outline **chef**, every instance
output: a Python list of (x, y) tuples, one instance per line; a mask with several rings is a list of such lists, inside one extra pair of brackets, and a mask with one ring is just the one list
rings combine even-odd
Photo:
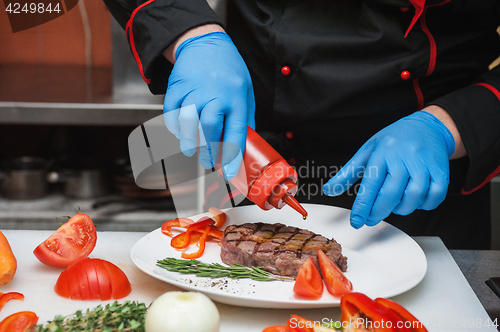
[[(280, 152), (299, 173), (298, 201), (335, 205), (352, 208), (350, 219), (353, 227), (371, 226), (386, 220), (411, 235), (438, 235), (449, 248), (488, 249), (490, 244), (489, 181), (500, 172), (500, 68), (489, 69), (489, 65), (500, 55), (500, 38), (496, 31), (500, 22), (500, 1), (424, 0), (229, 0), (227, 4), (227, 20), (224, 25), (205, 0), (104, 0), (112, 13), (125, 29), (129, 44), (143, 78), (154, 94), (166, 93), (164, 107), (166, 125), (180, 140), (181, 149), (187, 156), (195, 153), (200, 127), (207, 142), (219, 142), (224, 127), (222, 158), (226, 178), (232, 178), (238, 168), (244, 146), (247, 125), (253, 127)], [(210, 167), (219, 154), (218, 148), (210, 148), (200, 158), (205, 167)]]

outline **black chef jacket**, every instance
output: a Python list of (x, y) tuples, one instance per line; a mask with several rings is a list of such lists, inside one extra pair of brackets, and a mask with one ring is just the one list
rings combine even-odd
[[(442, 107), (453, 117), (469, 156), (450, 162), (450, 185), (447, 199), (434, 211), (418, 211), (407, 217), (391, 215), (387, 220), (412, 235), (439, 235), (449, 248), (488, 248), (490, 239), (489, 200), (488, 183), (500, 170), (500, 66), (489, 71), (488, 65), (500, 55), (500, 39), (496, 30), (500, 23), (500, 1), (494, 0), (255, 0), (228, 0), (226, 29), (249, 68), (256, 97), (256, 128), (299, 172), (299, 200), (351, 207), (354, 192), (335, 198), (323, 196), (318, 189), (376, 132), (399, 119), (432, 104)], [(223, 24), (204, 0), (105, 0), (113, 15), (123, 26), (141, 74), (153, 93), (164, 94), (172, 65), (160, 54), (184, 32), (194, 27), (209, 23)]]

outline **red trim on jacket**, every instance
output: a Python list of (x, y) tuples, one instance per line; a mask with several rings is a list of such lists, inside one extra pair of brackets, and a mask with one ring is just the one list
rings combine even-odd
[[(485, 185), (489, 182), (500, 173), (500, 166), (498, 166), (491, 174), (487, 176), (485, 180), (479, 185), (472, 189), (466, 192), (463, 188), (462, 191), (461, 191), (463, 195), (467, 195), (472, 193), (476, 191)], [(488, 89), (495, 94), (495, 95), (499, 100), (500, 102), (500, 91), (498, 90), (494, 87), (488, 84), (484, 83), (476, 83), (478, 84), (473, 84), (475, 85), (482, 86)]]
[(417, 107), (420, 111), (424, 106), (424, 97), (419, 84), (418, 79), (414, 79), (413, 81), (413, 85), (417, 99), (418, 103)]
[(429, 66), (427, 71), (426, 76), (429, 76), (434, 71), (436, 62), (437, 52), (437, 48), (435, 40), (431, 32), (430, 32), (426, 23), (425, 15), (427, 8), (426, 8), (423, 13), (420, 19), (421, 26), (422, 30), (427, 36), (429, 40), (430, 46)]
[(415, 13), (413, 18), (406, 32), (404, 37), (406, 38), (410, 31), (413, 27), (417, 21), (420, 17), (423, 12), (425, 5), (425, 0), (408, 0), (411, 2), (415, 9)]
[(484, 83), (476, 83), (478, 84), (473, 84), (475, 85), (482, 86), (488, 89), (495, 94), (495, 95), (499, 100), (500, 102), (500, 91), (499, 91), (494, 87), (488, 84)]
[(133, 11), (129, 20), (126, 25), (125, 31), (128, 39), (129, 39), (130, 44), (133, 54), (138, 66), (140, 71), (140, 73), (144, 81), (148, 84), (150, 84), (151, 80), (145, 77), (142, 63), (136, 49), (133, 34), (132, 24), (135, 16), (138, 11), (145, 6), (151, 3), (156, 0), (149, 0), (145, 2), (144, 2)]
[(498, 166), (481, 184), (472, 189), (468, 191), (465, 191), (463, 188), (461, 192), (463, 195), (467, 195), (472, 193), (476, 191), (481, 188), (489, 182), (500, 173), (500, 166)]

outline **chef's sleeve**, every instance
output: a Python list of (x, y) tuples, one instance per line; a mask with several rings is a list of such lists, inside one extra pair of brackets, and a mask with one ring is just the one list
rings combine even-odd
[(205, 0), (103, 0), (114, 17), (124, 29), (133, 55), (137, 63), (141, 75), (153, 94), (163, 94), (166, 90), (168, 78), (173, 65), (161, 54), (185, 32), (198, 26), (212, 23), (222, 25), (221, 21)]
[(470, 162), (462, 193), (469, 194), (479, 189), (500, 173), (500, 67), (499, 65), (481, 76), (471, 85), (437, 99), (432, 104), (442, 107), (450, 114), (458, 128), (469, 158)]

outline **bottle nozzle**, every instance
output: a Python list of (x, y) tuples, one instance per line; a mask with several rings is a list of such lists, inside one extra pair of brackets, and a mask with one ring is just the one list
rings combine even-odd
[(289, 195), (285, 195), (283, 201), (288, 205), (298, 212), (302, 215), (304, 220), (307, 218), (308, 214), (307, 212), (302, 206), (293, 196)]

